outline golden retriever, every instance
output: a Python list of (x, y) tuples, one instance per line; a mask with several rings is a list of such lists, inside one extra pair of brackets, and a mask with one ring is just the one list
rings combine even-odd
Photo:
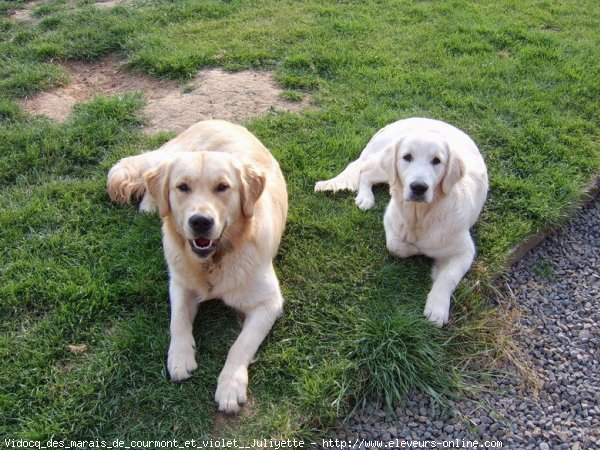
[(441, 121), (423, 118), (408, 118), (388, 125), (375, 134), (357, 160), (351, 163), (335, 178), (317, 183), (314, 191), (358, 190), (356, 205), (364, 211), (376, 205), (371, 186), (378, 183), (389, 183), (391, 199), (384, 216), (387, 249), (401, 258), (419, 254), (423, 254), (434, 259), (432, 275), (433, 285), (428, 295), (423, 315), (434, 324), (440, 327), (448, 321), (451, 295), (472, 264), (475, 254), (475, 247), (469, 231), (479, 216), (487, 195), (488, 181), (486, 166), (477, 146), (468, 135), (451, 125)]
[(285, 225), (288, 207), (286, 185), (278, 163), (258, 139), (245, 128), (225, 121), (212, 120), (197, 123), (157, 150), (122, 159), (108, 173), (108, 191), (111, 198), (120, 203), (144, 196), (139, 209), (147, 211), (158, 209), (163, 225), (163, 247), (170, 274), (171, 336), (167, 364), (171, 380), (180, 381), (187, 379), (197, 367), (192, 329), (199, 302), (218, 297), (245, 316), (241, 333), (231, 348), (219, 378), (215, 397), (219, 410), (230, 413), (237, 412), (246, 399), (248, 367), (263, 340), (282, 311), (283, 299), (272, 262), (277, 250)]

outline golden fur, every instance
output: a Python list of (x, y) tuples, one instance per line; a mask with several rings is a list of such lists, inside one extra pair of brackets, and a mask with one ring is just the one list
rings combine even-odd
[(248, 378), (247, 369), (261, 343), (282, 311), (283, 300), (272, 263), (284, 229), (287, 213), (287, 194), (285, 182), (277, 161), (255, 136), (243, 127), (221, 120), (199, 122), (157, 150), (121, 160), (108, 173), (108, 193), (113, 200), (122, 203), (141, 197), (140, 209), (146, 211), (158, 210), (163, 222), (163, 247), (170, 274), (171, 336), (167, 365), (172, 379), (178, 381), (187, 379), (197, 367), (192, 326), (199, 302), (218, 297), (246, 317), (241, 333), (231, 348), (219, 378), (215, 399), (221, 411), (236, 412), (245, 401)]

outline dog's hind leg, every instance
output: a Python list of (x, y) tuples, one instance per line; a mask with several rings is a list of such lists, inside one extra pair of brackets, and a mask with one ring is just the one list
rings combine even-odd
[(352, 162), (337, 176), (328, 180), (318, 181), (315, 186), (315, 192), (322, 191), (331, 191), (336, 192), (340, 190), (347, 190), (356, 191), (358, 186), (359, 178), (362, 167), (362, 161), (358, 160)]
[(150, 213), (155, 212), (159, 209), (158, 208), (157, 204), (149, 192), (145, 192), (140, 203), (139, 208), (140, 211)]

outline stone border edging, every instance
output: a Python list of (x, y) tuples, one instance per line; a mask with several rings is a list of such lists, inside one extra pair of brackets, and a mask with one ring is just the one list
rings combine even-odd
[[(517, 245), (510, 251), (506, 266), (508, 268), (512, 266), (524, 257), (526, 253), (538, 246), (543, 240), (563, 226), (566, 222), (572, 218), (572, 215), (559, 221), (557, 224), (551, 225), (529, 237)], [(578, 207), (575, 212), (591, 202), (600, 194), (600, 176), (597, 176), (593, 182), (587, 187), (582, 195), (577, 201), (577, 205)]]

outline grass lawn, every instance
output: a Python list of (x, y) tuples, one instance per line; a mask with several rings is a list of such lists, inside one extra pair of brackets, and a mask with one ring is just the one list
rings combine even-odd
[[(154, 439), (216, 437), (312, 438), (371, 393), (395, 403), (416, 388), (441, 401), (472, 388), (490, 373), (494, 360), (508, 348), (502, 309), (489, 305), (489, 287), (515, 243), (570, 213), (583, 188), (600, 173), (600, 41), (600, 10), (596, 0), (566, 1), (295, 1), (139, 0), (110, 9), (96, 9), (84, 1), (51, 0), (33, 9), (39, 23), (16, 23), (7, 12), (22, 7), (23, 1), (0, 1), (0, 353), (0, 436), (32, 439)], [(239, 331), (235, 315), (215, 301), (201, 307), (195, 327), (199, 369), (187, 384), (170, 383), (165, 365), (168, 337), (167, 275), (161, 249), (159, 218), (111, 204), (105, 192), (106, 171), (119, 157), (154, 148), (172, 136), (164, 134), (148, 137), (140, 133), (142, 97), (134, 93), (82, 103), (64, 125), (22, 113), (15, 100), (66, 83), (66, 75), (52, 60), (97, 59), (115, 52), (128, 61), (130, 70), (185, 81), (203, 67), (272, 70), (289, 99), (311, 95), (313, 108), (300, 114), (277, 113), (247, 123), (280, 161), (289, 188), (290, 216), (276, 264), (287, 306), (250, 370), (251, 407), (240, 419), (215, 422), (214, 389), (228, 349)], [(430, 282), (427, 258), (394, 259), (386, 252), (382, 219), (388, 193), (377, 190), (378, 207), (364, 214), (354, 206), (352, 194), (314, 195), (314, 182), (335, 175), (359, 154), (374, 132), (389, 122), (415, 115), (447, 120), (470, 134), (479, 145), (490, 170), (490, 196), (474, 232), (479, 254), (477, 263), (454, 296), (451, 325), (437, 331), (421, 317)]]

